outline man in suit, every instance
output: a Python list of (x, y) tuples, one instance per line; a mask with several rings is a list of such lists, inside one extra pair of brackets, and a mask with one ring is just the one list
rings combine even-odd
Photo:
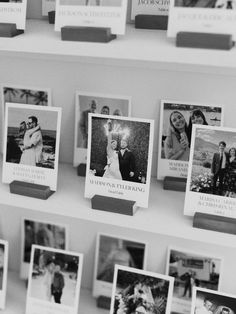
[(90, 104), (90, 108), (89, 109), (82, 112), (81, 115), (79, 123), (79, 126), (82, 134), (83, 140), (83, 148), (87, 148), (88, 140), (88, 117), (89, 113), (96, 113), (97, 108), (97, 104), (96, 100), (92, 100)]
[(135, 170), (135, 158), (133, 154), (128, 148), (128, 144), (126, 140), (124, 139), (122, 139), (120, 144), (121, 148), (118, 153), (119, 163), (120, 170), (121, 174), (123, 180), (128, 181), (132, 181), (133, 176), (134, 178)]
[(226, 170), (228, 163), (229, 158), (227, 153), (225, 152), (226, 144), (223, 140), (219, 144), (219, 152), (218, 152), (213, 155), (213, 159), (211, 167), (212, 178), (213, 182), (213, 193), (216, 194), (216, 190), (217, 180), (219, 180), (218, 190), (219, 190), (220, 195), (222, 194), (223, 190), (223, 183), (225, 175)]

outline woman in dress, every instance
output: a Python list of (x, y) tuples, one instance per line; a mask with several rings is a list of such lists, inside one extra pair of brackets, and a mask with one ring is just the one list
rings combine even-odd
[(52, 297), (52, 289), (51, 289), (53, 277), (54, 275), (54, 271), (55, 265), (52, 261), (48, 261), (46, 265), (45, 272), (43, 280), (44, 288), (45, 286), (44, 290), (46, 294), (45, 298), (47, 301), (51, 301)]
[(188, 129), (188, 137), (191, 144), (192, 129), (193, 125), (193, 124), (204, 125), (208, 125), (206, 118), (202, 111), (200, 109), (196, 109), (192, 111), (190, 115)]
[(170, 116), (169, 121), (170, 124), (167, 136), (164, 142), (164, 151), (165, 157), (166, 159), (177, 160), (188, 161), (189, 159), (190, 147), (189, 149), (190, 142), (188, 136), (188, 130), (186, 121), (183, 115), (178, 111), (173, 111)]
[(108, 120), (107, 124), (108, 128), (108, 133), (107, 152), (107, 164), (104, 169), (105, 169), (105, 171), (103, 175), (104, 178), (108, 178), (122, 180), (122, 178), (119, 166), (119, 161), (117, 147), (117, 142), (116, 140), (112, 140), (112, 125), (111, 120)]
[(21, 154), (20, 164), (22, 164), (30, 166), (36, 166), (36, 155), (34, 150), (32, 149), (30, 149), (31, 143), (31, 138), (33, 134), (34, 133), (40, 129), (40, 126), (38, 125), (35, 127), (30, 129), (27, 127), (24, 134), (23, 141), (22, 156)]
[(236, 148), (231, 148), (229, 151), (229, 161), (226, 172), (225, 183), (226, 189), (227, 191), (225, 195), (227, 197), (233, 197), (234, 193), (236, 193)]

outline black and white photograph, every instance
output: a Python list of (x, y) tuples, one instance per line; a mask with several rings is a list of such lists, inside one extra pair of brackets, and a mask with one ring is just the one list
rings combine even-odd
[(76, 92), (75, 118), (74, 156), (74, 161), (73, 163), (75, 167), (82, 163), (86, 163), (87, 150), (88, 142), (88, 117), (89, 113), (96, 113), (108, 115), (123, 116), (130, 116), (131, 112), (131, 98), (127, 96), (106, 95), (100, 94), (81, 92)]
[(214, 291), (207, 289), (195, 288), (192, 303), (192, 307), (191, 314), (235, 314), (236, 312), (236, 296), (234, 295)]
[(127, 10), (128, 0), (62, 0), (56, 0), (56, 8), (55, 27), (55, 31), (60, 31), (63, 26), (69, 25), (73, 26), (98, 27), (106, 27), (111, 29), (111, 33), (115, 35), (124, 35), (126, 30), (126, 26)]
[(173, 289), (173, 283), (174, 279), (171, 277), (159, 274), (117, 265), (115, 267), (115, 272), (113, 284), (112, 301), (111, 303), (110, 314), (120, 314), (124, 313), (126, 314), (130, 313), (141, 314), (169, 314), (171, 310), (171, 305)]
[(236, 9), (236, 1), (234, 0), (175, 0), (175, 6), (177, 7), (181, 7), (200, 8), (207, 8), (226, 9)]
[(175, 313), (187, 314), (190, 313), (191, 307), (191, 303), (193, 292), (193, 287), (199, 287), (214, 290), (219, 290), (221, 281), (222, 258), (218, 257), (214, 257), (213, 255), (194, 252), (188, 251), (184, 249), (180, 248), (173, 248), (169, 247), (168, 249), (166, 273), (168, 275), (174, 277), (174, 288), (172, 304), (172, 312)]
[(205, 210), (215, 211), (223, 214), (224, 212), (234, 216), (232, 209), (235, 209), (236, 199), (236, 131), (235, 129), (211, 127), (197, 127), (194, 131), (193, 145), (191, 154), (187, 185), (186, 206), (185, 205), (186, 212), (191, 201), (192, 210), (200, 209), (200, 211)]
[(166, 176), (183, 177), (187, 178), (188, 165), (192, 134), (193, 125), (200, 125), (223, 126), (223, 107), (219, 105), (218, 106), (208, 105), (192, 104), (183, 102), (163, 101), (161, 102), (160, 125), (159, 141), (158, 164), (158, 179), (162, 179)]
[(12, 23), (16, 24), (16, 28), (19, 29), (24, 30), (26, 25), (26, 14), (27, 0), (0, 0), (0, 19), (1, 23)]
[[(136, 201), (138, 206), (146, 207), (148, 203), (152, 154), (153, 138), (153, 128), (154, 120), (148, 120), (123, 117), (117, 117), (98, 114), (89, 114), (89, 135), (87, 161), (86, 180), (85, 197), (91, 197), (95, 194), (107, 196), (118, 194), (120, 198), (132, 200)], [(104, 182), (104, 184), (100, 184), (97, 182)]]
[(196, 32), (215, 34), (231, 34), (234, 40), (236, 36), (235, 28), (236, 10), (236, 0), (174, 0), (170, 2), (169, 12), (168, 29), (167, 33), (168, 37), (176, 37), (177, 33), (181, 31)]
[(4, 240), (0, 240), (0, 308), (1, 310), (5, 309), (6, 297), (7, 283), (8, 265), (8, 242)]
[[(46, 180), (47, 174), (51, 176), (49, 178), (52, 189), (55, 190), (57, 181), (58, 156), (59, 152), (60, 127), (61, 119), (61, 108), (57, 108), (22, 104), (11, 104), (7, 103), (5, 121), (4, 163), (3, 182), (7, 183), (12, 181), (12, 179), (30, 180), (35, 179), (35, 183), (41, 183)], [(26, 169), (31, 169), (32, 173)]]
[(60, 0), (60, 4), (63, 5), (67, 5), (84, 6), (88, 6), (113, 7), (120, 7), (122, 3), (122, 0), (85, 0)]
[(28, 287), (27, 294), (26, 314), (32, 313), (39, 314), (44, 314), (49, 312), (55, 314), (62, 310), (64, 313), (77, 314), (78, 308), (83, 260), (83, 255), (78, 253), (62, 250), (47, 248), (33, 244), (30, 266)]
[(122, 238), (118, 236), (98, 233), (97, 237), (95, 263), (94, 275), (93, 294), (94, 298), (101, 295), (104, 296), (111, 297), (111, 290), (113, 281), (115, 265), (117, 264), (119, 265), (141, 269), (146, 269), (147, 248), (147, 244), (142, 242), (138, 242), (134, 240)]
[(151, 0), (132, 0), (131, 3), (132, 3), (131, 14), (131, 19), (134, 20), (136, 15), (144, 14), (145, 15), (168, 15), (170, 0), (155, 1)]
[(68, 248), (69, 239), (68, 232), (69, 234), (68, 226), (47, 221), (40, 221), (24, 218), (22, 221), (21, 232), (22, 238), (21, 257), (22, 255), (21, 262), (21, 278), (24, 279), (28, 278), (28, 272), (31, 254), (32, 245), (34, 244), (42, 246), (54, 248), (58, 249), (67, 250)]

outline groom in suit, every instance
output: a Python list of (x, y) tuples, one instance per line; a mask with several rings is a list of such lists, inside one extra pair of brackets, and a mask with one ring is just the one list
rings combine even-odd
[(120, 170), (122, 178), (122, 180), (128, 181), (132, 181), (133, 176), (134, 178), (135, 170), (135, 158), (133, 154), (128, 148), (128, 144), (126, 140), (122, 138), (120, 146), (121, 147), (118, 153), (119, 163)]
[(213, 182), (213, 193), (216, 194), (216, 188), (217, 180), (219, 180), (219, 186), (218, 186), (220, 194), (222, 194), (223, 190), (223, 183), (227, 166), (228, 165), (229, 157), (227, 153), (225, 152), (226, 144), (223, 140), (219, 144), (219, 152), (218, 152), (213, 155), (213, 159), (211, 167), (211, 170)]

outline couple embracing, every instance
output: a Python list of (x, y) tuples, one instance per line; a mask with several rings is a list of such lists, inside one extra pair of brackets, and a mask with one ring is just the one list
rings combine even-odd
[(112, 139), (112, 123), (109, 119), (107, 123), (108, 127), (108, 135), (107, 150), (106, 148), (107, 154), (107, 164), (104, 169), (105, 171), (102, 177), (121, 180), (130, 181), (134, 181), (135, 171), (135, 158), (132, 152), (128, 148), (128, 144), (126, 139), (121, 139), (120, 146), (120, 150), (117, 149), (118, 145), (117, 140)]

